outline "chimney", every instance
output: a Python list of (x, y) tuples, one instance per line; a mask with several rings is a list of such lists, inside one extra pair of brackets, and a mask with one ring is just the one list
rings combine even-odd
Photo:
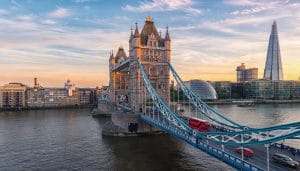
[(38, 83), (37, 82), (37, 78), (35, 76), (34, 81), (34, 87), (37, 87)]

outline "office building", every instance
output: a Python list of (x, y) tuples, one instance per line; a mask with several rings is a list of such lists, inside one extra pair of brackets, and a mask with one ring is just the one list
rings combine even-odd
[(97, 100), (96, 89), (88, 88), (77, 88), (76, 91), (78, 95), (79, 100), (79, 104), (82, 105), (96, 104)]
[(26, 92), (27, 86), (21, 83), (10, 83), (0, 87), (0, 108), (5, 109), (18, 109), (18, 110), (26, 107), (26, 98), (27, 100)]
[(243, 62), (241, 65), (236, 68), (237, 76), (237, 82), (244, 82), (258, 79), (258, 68), (248, 68), (248, 70)]
[(215, 81), (213, 85), (217, 93), (219, 99), (227, 99), (231, 98), (231, 82), (229, 81)]

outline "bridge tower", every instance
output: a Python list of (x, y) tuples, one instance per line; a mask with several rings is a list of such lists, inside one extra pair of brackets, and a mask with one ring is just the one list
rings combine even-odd
[(138, 59), (143, 66), (153, 86), (162, 98), (168, 105), (170, 100), (170, 87), (169, 89), (170, 74), (168, 64), (171, 58), (171, 41), (169, 33), (167, 27), (166, 32), (164, 39), (162, 36), (157, 30), (154, 24), (154, 21), (152, 17), (148, 16), (145, 21), (143, 28), (139, 34), (138, 24), (136, 22), (136, 26), (134, 34), (132, 30), (129, 42), (130, 71), (130, 92), (131, 92), (129, 100), (131, 107), (136, 114), (143, 112), (142, 104), (143, 105), (141, 97), (143, 92), (142, 83), (140, 72), (136, 62)]
[[(109, 79), (110, 77), (109, 81), (109, 85), (111, 88), (112, 90), (114, 85), (113, 83), (114, 83), (113, 77), (114, 79), (114, 72), (112, 70), (113, 65), (114, 67), (115, 62), (115, 58), (113, 52), (113, 51), (110, 52), (109, 63)], [(108, 99), (111, 101), (114, 101), (115, 97), (115, 95), (116, 94), (112, 93), (107, 94), (109, 95)]]
[[(110, 96), (109, 98), (111, 101), (118, 102), (122, 99), (121, 98), (128, 100), (129, 92), (129, 70), (128, 66), (124, 65), (122, 65), (122, 63), (127, 61), (128, 58), (123, 47), (121, 45), (118, 49), (117, 54), (114, 56), (113, 52), (110, 53), (109, 64), (109, 69), (110, 79), (109, 83), (111, 90)], [(121, 66), (119, 67), (116, 66)]]

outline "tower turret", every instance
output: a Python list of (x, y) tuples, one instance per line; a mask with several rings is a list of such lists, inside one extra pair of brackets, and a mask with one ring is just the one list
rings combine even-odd
[(115, 60), (113, 52), (113, 49), (110, 53), (109, 62), (110, 65), (114, 65)]
[(133, 33), (133, 28), (131, 26), (131, 31), (130, 35), (129, 44), (131, 42), (134, 36)]
[(137, 22), (135, 23), (136, 27), (134, 33), (131, 40), (130, 39), (129, 48), (129, 56), (132, 57), (140, 57), (140, 42), (141, 38), (138, 28), (138, 24)]
[(165, 41), (171, 41), (168, 29), (168, 25), (166, 28), (166, 32)]
[(139, 33), (138, 27), (138, 23), (136, 21), (136, 24), (135, 22), (136, 26), (134, 34), (134, 38), (136, 38), (140, 36)]
[(166, 53), (166, 58), (169, 62), (170, 61), (171, 53), (171, 41), (168, 29), (168, 25), (166, 28), (165, 42), (163, 43), (165, 43)]

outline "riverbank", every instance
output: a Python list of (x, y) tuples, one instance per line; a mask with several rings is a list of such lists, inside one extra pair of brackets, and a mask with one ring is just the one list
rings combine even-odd
[(93, 108), (97, 107), (96, 105), (92, 105), (86, 104), (88, 105), (76, 105), (60, 106), (56, 106), (40, 107), (34, 107), (18, 108), (0, 108), (0, 112), (11, 111), (23, 111), (38, 110), (55, 109), (76, 109), (89, 108)]
[(244, 101), (253, 101), (254, 104), (285, 104), (296, 103), (300, 103), (300, 99), (298, 100), (270, 100), (254, 99), (227, 99), (229, 100), (225, 100), (209, 101), (205, 102), (205, 103), (213, 105), (224, 105), (229, 104), (227, 105), (235, 104), (239, 104)]

